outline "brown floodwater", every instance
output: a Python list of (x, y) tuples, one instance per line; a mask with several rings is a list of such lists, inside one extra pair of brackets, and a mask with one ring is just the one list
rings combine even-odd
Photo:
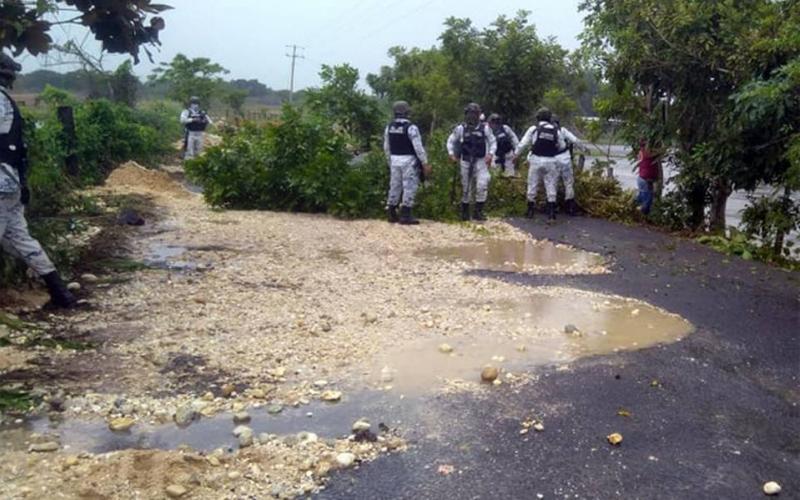
[(517, 272), (549, 270), (566, 270), (573, 268), (579, 271), (603, 265), (603, 260), (599, 255), (558, 245), (545, 241), (534, 241), (528, 240), (520, 241), (493, 239), (481, 243), (449, 247), (430, 248), (420, 251), (418, 255), (454, 262), (460, 262), (481, 269), (509, 272)]
[[(484, 319), (464, 328), (457, 336), (439, 335), (399, 345), (379, 357), (371, 373), (375, 383), (405, 393), (413, 394), (438, 388), (452, 380), (479, 381), (482, 367), (491, 365), (507, 371), (518, 373), (540, 365), (564, 364), (585, 357), (639, 349), (676, 342), (693, 332), (693, 326), (684, 319), (644, 303), (621, 298), (577, 292), (573, 294), (562, 292), (557, 296), (539, 293), (493, 305), (473, 304)], [(452, 347), (452, 353), (442, 353), (442, 343)], [(487, 319), (492, 328), (484, 327)]]

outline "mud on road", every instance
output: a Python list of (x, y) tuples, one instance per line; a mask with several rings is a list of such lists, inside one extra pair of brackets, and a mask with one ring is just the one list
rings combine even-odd
[[(0, 376), (48, 374), (36, 383), (47, 395), (41, 418), (19, 421), (6, 431), (0, 477), (14, 498), (59, 493), (67, 497), (161, 497), (170, 492), (195, 498), (292, 497), (322, 489), (332, 498), (418, 498), (510, 496), (528, 498), (534, 490), (545, 496), (661, 496), (647, 479), (629, 483), (627, 471), (653, 460), (628, 461), (642, 443), (670, 450), (666, 436), (648, 434), (648, 429), (664, 429), (671, 414), (688, 415), (676, 402), (687, 393), (673, 394), (704, 356), (719, 354), (719, 345), (738, 345), (715, 329), (696, 309), (693, 294), (708, 294), (696, 281), (707, 278), (723, 257), (690, 247), (662, 255), (672, 242), (656, 235), (577, 218), (550, 228), (492, 221), (483, 226), (427, 223), (416, 228), (393, 227), (380, 221), (341, 221), (326, 216), (213, 210), (166, 175), (129, 166), (117, 171), (104, 190), (109, 193), (148, 197), (159, 212), (158, 223), (134, 229), (124, 279), (84, 283), (91, 293), (92, 309), (51, 319), (57, 334), (92, 342), (85, 351), (24, 351), (24, 356), (8, 356)], [(767, 355), (781, 355), (776, 371), (753, 371), (774, 393), (783, 394), (790, 351), (783, 345)], [(231, 414), (246, 412), (255, 443), (238, 450)], [(626, 435), (622, 448), (609, 448), (604, 435), (622, 429)], [(480, 372), (488, 364), (500, 369), (495, 384), (481, 383)], [(28, 446), (54, 442), (60, 447), (56, 453), (28, 453)], [(662, 471), (691, 485), (665, 456)], [(788, 303), (767, 300), (785, 325)], [(365, 417), (371, 431), (358, 434), (351, 426)], [(107, 430), (120, 422), (133, 427), (120, 433)], [(596, 477), (578, 471), (600, 464)], [(754, 274), (738, 275), (740, 290)], [(618, 416), (621, 407), (631, 407), (631, 417)], [(672, 278), (679, 268), (687, 270), (682, 279)], [(790, 445), (782, 460), (796, 456)]]

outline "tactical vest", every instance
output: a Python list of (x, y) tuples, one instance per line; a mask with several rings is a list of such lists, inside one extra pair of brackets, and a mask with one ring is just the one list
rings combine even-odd
[(406, 120), (395, 120), (388, 125), (388, 135), (391, 155), (396, 156), (415, 156), (416, 154), (413, 144), (408, 134), (408, 130), (412, 123)]
[(507, 131), (506, 126), (501, 126), (494, 130), (493, 131), (495, 136), (497, 140), (497, 145), (496, 156), (499, 158), (504, 158), (507, 154), (513, 150), (513, 144), (510, 135)]
[(19, 170), (24, 160), (26, 153), (26, 147), (23, 135), (23, 120), (18, 107), (14, 101), (6, 92), (0, 91), (8, 100), (11, 104), (13, 112), (13, 119), (11, 128), (7, 134), (0, 134), (0, 162), (5, 163)]
[(191, 118), (201, 117), (201, 121), (192, 121), (186, 124), (186, 129), (192, 132), (200, 132), (205, 131), (208, 125), (207, 115), (204, 111), (200, 111), (196, 113), (190, 111), (189, 116)]
[(481, 123), (473, 127), (463, 123), (463, 129), (461, 149), (461, 155), (462, 159), (476, 158), (477, 159), (484, 158), (487, 153), (485, 134), (485, 124)]
[(559, 153), (559, 130), (555, 125), (548, 123), (541, 124), (540, 122), (536, 132), (537, 139), (532, 148), (533, 155), (543, 157), (556, 157)]

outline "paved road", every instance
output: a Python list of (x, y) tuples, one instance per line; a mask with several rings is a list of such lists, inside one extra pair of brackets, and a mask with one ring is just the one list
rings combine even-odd
[[(439, 397), (387, 410), (404, 419), (404, 427), (415, 445), (406, 453), (387, 456), (358, 470), (338, 474), (320, 499), (462, 499), (609, 498), (702, 498), (749, 499), (763, 497), (761, 486), (767, 480), (778, 480), (785, 488), (780, 498), (800, 498), (800, 308), (798, 302), (800, 276), (755, 263), (726, 258), (706, 248), (642, 228), (632, 228), (600, 220), (578, 218), (560, 221), (555, 227), (516, 221), (523, 230), (605, 254), (614, 259), (613, 274), (601, 276), (541, 277), (491, 272), (497, 279), (529, 284), (556, 284), (641, 298), (690, 319), (698, 331), (677, 344), (635, 352), (582, 360), (563, 372), (553, 367), (538, 369), (539, 381), (516, 392), (510, 388), (493, 391), (489, 399), (471, 395)], [(532, 411), (544, 417), (545, 433), (520, 436), (520, 419)], [(605, 435), (617, 431), (625, 435), (621, 448), (606, 445)], [(454, 465), (455, 473), (445, 476), (436, 471), (442, 465)], [(619, 408), (630, 410), (631, 417), (617, 416)]]

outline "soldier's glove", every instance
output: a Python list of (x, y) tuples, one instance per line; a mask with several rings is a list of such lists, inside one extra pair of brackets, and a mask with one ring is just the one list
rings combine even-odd
[(21, 189), (20, 197), (20, 201), (23, 206), (27, 206), (30, 202), (31, 195), (30, 190), (27, 186), (23, 186)]

